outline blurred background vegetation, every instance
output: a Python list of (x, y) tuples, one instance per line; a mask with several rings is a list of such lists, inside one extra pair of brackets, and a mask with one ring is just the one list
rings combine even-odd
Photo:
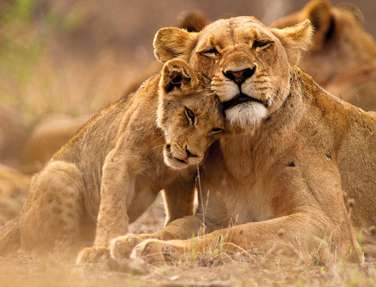
[[(48, 113), (63, 113), (71, 115), (87, 114), (98, 109), (105, 104), (120, 96), (132, 79), (137, 78), (153, 59), (152, 50), (152, 41), (154, 33), (159, 27), (174, 25), (182, 11), (201, 10), (211, 19), (240, 15), (254, 15), (268, 23), (303, 6), (306, 1), (300, 0), (265, 0), (261, 1), (241, 0), (219, 0), (213, 1), (191, 0), (180, 1), (116, 0), (97, 1), (89, 0), (0, 0), (0, 105), (10, 107), (21, 113), (31, 125)], [(364, 15), (366, 28), (375, 35), (376, 31), (376, 1), (363, 0), (357, 1), (350, 1), (361, 9)], [(344, 1), (331, 1), (335, 3)]]

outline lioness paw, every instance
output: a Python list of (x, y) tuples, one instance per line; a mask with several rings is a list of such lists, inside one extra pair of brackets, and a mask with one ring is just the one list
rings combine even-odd
[(110, 254), (113, 259), (118, 261), (120, 260), (129, 258), (132, 251), (134, 247), (146, 239), (147, 235), (126, 234), (128, 235), (118, 237), (112, 240), (110, 244)]
[(131, 259), (141, 260), (150, 264), (167, 263), (179, 258), (179, 255), (183, 255), (184, 249), (177, 244), (173, 244), (172, 242), (159, 240), (155, 239), (149, 239), (143, 241), (134, 248), (130, 256)]

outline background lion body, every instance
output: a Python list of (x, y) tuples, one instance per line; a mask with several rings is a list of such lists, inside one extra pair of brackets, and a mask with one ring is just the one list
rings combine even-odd
[(376, 44), (371, 34), (367, 33), (364, 28), (361, 17), (361, 12), (353, 6), (333, 5), (327, 0), (311, 0), (304, 8), (297, 12), (282, 18), (274, 22), (271, 26), (280, 27), (284, 27), (298, 23), (304, 19), (310, 19), (314, 26), (315, 30), (312, 49), (303, 55), (299, 64), (300, 67), (311, 75), (316, 81), (330, 92), (344, 100), (349, 102), (366, 110), (376, 110), (376, 94), (375, 90), (376, 80)]

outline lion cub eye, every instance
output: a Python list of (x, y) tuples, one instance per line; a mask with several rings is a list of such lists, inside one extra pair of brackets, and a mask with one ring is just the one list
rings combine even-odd
[(219, 53), (217, 49), (213, 47), (213, 48), (208, 49), (200, 52), (200, 54), (206, 57), (214, 59), (215, 58), (219, 55)]
[(190, 124), (190, 125), (194, 125), (195, 123), (195, 115), (193, 111), (186, 107), (185, 108), (185, 115)]
[(273, 41), (265, 40), (255, 40), (252, 45), (252, 49), (265, 49), (269, 47), (273, 44)]
[(209, 135), (217, 135), (223, 133), (224, 133), (224, 129), (222, 128), (214, 128), (210, 131)]

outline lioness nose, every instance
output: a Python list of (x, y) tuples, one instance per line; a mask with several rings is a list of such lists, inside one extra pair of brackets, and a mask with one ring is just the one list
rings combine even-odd
[(239, 71), (228, 70), (223, 72), (224, 76), (240, 85), (254, 74), (256, 69), (256, 66), (255, 66), (251, 68), (247, 68)]

